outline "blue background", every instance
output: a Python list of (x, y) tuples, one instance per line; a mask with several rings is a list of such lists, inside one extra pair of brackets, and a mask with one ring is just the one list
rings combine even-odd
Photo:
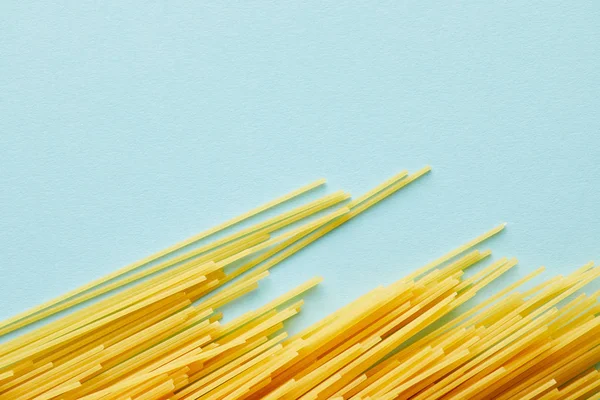
[(292, 328), (311, 322), (377, 285), (389, 283), (499, 223), (509, 222), (506, 232), (489, 243), (497, 255), (517, 256), (522, 263), (503, 280), (511, 280), (545, 264), (549, 275), (568, 272), (600, 254), (599, 174), (600, 170), (600, 1), (450, 2), (446, 1), (314, 2), (105, 1), (39, 2), (1, 1), (0, 14), (0, 318), (8, 317), (318, 178), (328, 177), (328, 187), (302, 200), (342, 188), (358, 195), (400, 170), (432, 165), (433, 173), (276, 268), (259, 290), (231, 312), (257, 305), (317, 274), (326, 277), (325, 283), (308, 296), (306, 310)]

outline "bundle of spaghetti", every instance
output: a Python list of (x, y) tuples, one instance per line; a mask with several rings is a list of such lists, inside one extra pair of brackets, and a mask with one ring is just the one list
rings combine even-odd
[[(597, 300), (600, 292), (576, 297), (561, 307), (556, 307), (600, 275), (600, 269), (588, 264), (566, 277), (558, 277), (522, 293), (513, 290), (541, 273), (541, 268), (477, 306), (434, 329), (411, 343), (407, 341), (473, 296), (486, 285), (516, 265), (516, 260), (500, 259), (469, 278), (461, 279), (464, 269), (483, 260), (490, 253), (474, 251), (443, 268), (434, 270), (416, 279), (403, 279), (387, 287), (376, 289), (287, 342), (300, 347), (294, 363), (271, 373), (269, 382), (262, 388), (247, 388), (246, 395), (235, 398), (293, 399), (538, 399), (582, 399), (597, 395), (600, 390), (600, 376), (593, 367), (600, 359), (600, 317), (595, 316), (600, 310)], [(188, 396), (179, 398), (192, 399), (205, 397)]]
[[(540, 274), (543, 269), (539, 269), (466, 312), (437, 327), (435, 323), (472, 297), (485, 286), (516, 265), (516, 260), (500, 259), (469, 278), (462, 279), (463, 271), (485, 259), (491, 252), (473, 251), (444, 267), (422, 274), (440, 262), (434, 262), (417, 272), (418, 279), (403, 279), (387, 287), (377, 288), (320, 322), (286, 341), (273, 353), (268, 353), (272, 361), (259, 364), (249, 362), (235, 370), (222, 369), (174, 393), (173, 399), (234, 399), (238, 398), (303, 399), (347, 398), (352, 399), (489, 399), (581, 399), (596, 395), (600, 389), (600, 374), (592, 367), (600, 358), (600, 317), (595, 316), (600, 309), (597, 303), (598, 294), (577, 296), (561, 307), (556, 307), (600, 275), (600, 270), (589, 263), (567, 277), (558, 277), (522, 293), (513, 290)], [(428, 333), (411, 343), (408, 341), (424, 331)], [(425, 328), (435, 325), (429, 332)]]
[[(128, 399), (212, 400), (257, 399), (310, 400), (333, 399), (502, 399), (600, 399), (600, 373), (593, 367), (600, 359), (599, 291), (590, 296), (578, 292), (600, 274), (600, 269), (590, 262), (567, 276), (558, 276), (525, 290), (524, 286), (543, 272), (542, 267), (473, 306), (477, 294), (517, 265), (517, 259), (502, 258), (488, 262), (491, 252), (476, 247), (504, 229), (502, 224), (391, 284), (374, 289), (325, 318), (289, 338), (283, 327), (302, 308), (301, 296), (322, 280), (316, 277), (260, 307), (223, 323), (222, 307), (256, 289), (274, 266), (427, 173), (428, 167), (409, 175), (405, 170), (360, 197), (342, 205), (349, 195), (339, 191), (182, 253), (179, 250), (314, 188), (319, 181), (129, 266), (0, 325), (6, 333), (89, 300), (97, 301), (0, 346), (0, 398), (24, 400), (33, 399), (91, 400)], [(97, 300), (99, 295), (114, 294)]]
[[(220, 359), (205, 363), (201, 369), (187, 377), (188, 386), (175, 391), (174, 399), (185, 398), (218, 398), (222, 397), (231, 398), (244, 397), (248, 395), (250, 391), (245, 389), (250, 386), (255, 390), (269, 384), (274, 374), (285, 368), (290, 363), (298, 361), (300, 349), (306, 351), (312, 342), (300, 337), (296, 337), (270, 349), (267, 345), (259, 346), (263, 342), (274, 344), (286, 337), (282, 335), (270, 340), (265, 337), (253, 344), (246, 347), (241, 353), (233, 349), (233, 356), (225, 355)], [(487, 253), (474, 252), (453, 265), (453, 268), (465, 267), (487, 256)], [(128, 384), (136, 384), (143, 380), (154, 379), (159, 372), (150, 373), (146, 371), (136, 377), (128, 376)], [(262, 309), (242, 316), (233, 322), (240, 323), (246, 323), (274, 305), (270, 304)], [(498, 227), (491, 232), (480, 237), (471, 242), (462, 251), (473, 246), (498, 232), (503, 227)], [(275, 303), (281, 304), (302, 291), (302, 286)], [(460, 249), (428, 266), (430, 268), (455, 254), (460, 254)], [(124, 398), (124, 394), (116, 392), (117, 387), (110, 387), (97, 395), (112, 391)], [(190, 360), (170, 366), (169, 368), (178, 368)], [(283, 312), (295, 313), (293, 309), (288, 309)], [(192, 360), (197, 360), (203, 358), (202, 354)], [(253, 334), (246, 332), (246, 336)], [(422, 297), (427, 294), (421, 293)], [(256, 351), (251, 350), (256, 347)]]
[[(274, 356), (274, 363), (278, 358), (283, 363), (276, 368), (265, 370), (258, 365), (253, 371), (264, 385), (259, 385), (253, 381), (241, 387), (239, 381), (230, 381), (220, 384), (218, 393), (207, 393), (207, 387), (202, 385), (192, 385), (176, 393), (175, 398), (195, 399), (214, 398), (247, 398), (328, 398), (401, 344), (461, 304), (498, 275), (511, 267), (515, 262), (496, 263), (482, 274), (461, 282), (460, 278), (464, 269), (484, 259), (490, 252), (474, 251), (445, 267), (429, 273), (418, 280), (401, 280), (387, 287), (379, 287), (316, 325), (285, 341), (282, 348)], [(476, 239), (474, 244), (484, 240), (489, 234)], [(440, 263), (435, 262), (425, 268), (430, 268)], [(287, 359), (290, 354), (294, 355), (293, 359)]]
[[(568, 333), (575, 331), (594, 315), (584, 313), (577, 319), (569, 321), (577, 312), (569, 303), (560, 314), (554, 305), (597, 276), (597, 270), (575, 275), (545, 290), (531, 292), (531, 298), (514, 292), (502, 301), (466, 322), (454, 321), (408, 347), (379, 365), (363, 381), (344, 393), (344, 397), (361, 398), (524, 398), (532, 391), (541, 390), (536, 396), (553, 386), (537, 387), (547, 384), (552, 378), (551, 374), (540, 374), (521, 387), (514, 387), (519, 380), (535, 373), (537, 365), (546, 367), (547, 357), (563, 356), (568, 347), (575, 345)], [(583, 296), (574, 301), (589, 305), (591, 300), (595, 301), (595, 295), (583, 303)], [(437, 359), (427, 357), (432, 351), (437, 353)], [(570, 380), (574, 375), (562, 375), (562, 379)], [(408, 363), (415, 366), (415, 370), (407, 371)]]
[[(2, 333), (11, 332), (51, 315), (118, 289), (122, 290), (23, 335), (0, 346), (0, 398), (28, 399), (123, 398), (160, 398), (165, 393), (173, 393), (224, 368), (231, 368), (246, 359), (261, 365), (255, 358), (267, 351), (275, 352), (285, 335), (276, 333), (283, 327), (283, 322), (300, 311), (301, 301), (279, 309), (283, 305), (317, 284), (320, 279), (314, 279), (258, 310), (246, 314), (226, 324), (221, 324), (219, 308), (257, 288), (258, 282), (269, 274), (269, 269), (327, 233), (428, 172), (427, 167), (411, 175), (403, 171), (365, 195), (333, 211), (309, 221), (304, 220), (348, 199), (347, 193), (337, 192), (181, 254), (175, 253), (186, 246), (308, 191), (321, 183), (312, 184), (190, 239), (2, 323)], [(300, 221), (305, 221), (302, 225), (275, 236), (271, 234)], [(226, 267), (243, 262), (234, 270), (226, 273)], [(136, 270), (156, 260), (144, 270)]]

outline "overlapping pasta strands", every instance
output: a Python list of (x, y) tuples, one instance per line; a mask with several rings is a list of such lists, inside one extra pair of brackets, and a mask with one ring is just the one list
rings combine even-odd
[(515, 265), (517, 260), (500, 259), (469, 278), (462, 279), (463, 270), (486, 257), (490, 253), (473, 251), (443, 268), (434, 270), (414, 280), (402, 280), (386, 288), (376, 289), (308, 331), (300, 338), (308, 342), (307, 349), (290, 368), (273, 376), (269, 386), (253, 394), (248, 398), (292, 399), (455, 399), (584, 399), (600, 391), (600, 380), (594, 366), (600, 359), (600, 317), (596, 316), (600, 308), (596, 301), (600, 292), (576, 297), (561, 307), (556, 307), (600, 275), (600, 269), (589, 264), (567, 277), (559, 277), (522, 293), (512, 290), (542, 272), (536, 271), (482, 304), (438, 327), (412, 343), (407, 341), (473, 297), (475, 293)]
[(600, 399), (600, 373), (593, 368), (600, 358), (600, 306), (597, 301), (600, 293), (580, 294), (581, 289), (600, 275), (600, 269), (590, 262), (569, 275), (556, 277), (524, 290), (520, 288), (542, 273), (540, 268), (482, 301), (477, 294), (516, 265), (518, 260), (505, 258), (489, 261), (490, 250), (477, 250), (478, 245), (505, 229), (502, 224), (391, 284), (378, 287), (290, 338), (283, 329), (286, 322), (300, 311), (304, 302), (298, 298), (322, 281), (316, 277), (265, 305), (224, 323), (221, 307), (256, 289), (272, 267), (430, 171), (428, 167), (409, 175), (405, 170), (358, 198), (347, 202), (349, 194), (336, 192), (195, 247), (187, 247), (309, 191), (323, 182), (316, 182), (280, 198), (0, 324), (0, 334), (12, 332), (44, 318), (85, 302), (86, 306), (0, 345), (0, 399), (125, 400), (223, 400), (246, 399), (290, 400), (495, 399), (505, 400)]
[[(190, 250), (178, 252), (186, 247), (306, 192), (323, 183), (318, 181), (158, 253), (1, 323), (0, 334), (9, 333), (51, 315), (118, 289), (123, 290), (5, 343), (0, 346), (0, 398), (118, 398), (128, 392), (134, 396), (162, 396), (162, 392), (178, 390), (193, 380), (202, 378), (203, 374), (227, 365), (223, 360), (239, 361), (244, 349), (249, 352), (266, 343), (274, 347), (271, 336), (283, 327), (283, 322), (300, 310), (301, 302), (278, 311), (278, 307), (315, 285), (319, 280), (311, 281), (292, 292), (286, 297), (224, 325), (220, 325), (221, 314), (215, 310), (257, 288), (259, 281), (267, 276), (269, 269), (349, 219), (428, 172), (428, 167), (410, 176), (404, 171), (377, 188), (368, 196), (345, 206), (338, 206), (350, 196), (343, 192), (336, 192)], [(334, 206), (338, 208), (315, 219), (307, 220)], [(238, 265), (232, 272), (225, 272), (230, 265)], [(289, 227), (293, 228), (276, 235), (279, 230)]]

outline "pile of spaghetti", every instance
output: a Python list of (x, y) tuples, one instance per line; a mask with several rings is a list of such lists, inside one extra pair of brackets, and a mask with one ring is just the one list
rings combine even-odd
[[(322, 185), (320, 180), (53, 300), (0, 323), (0, 335), (11, 333), (59, 312), (58, 318), (0, 344), (0, 399), (83, 399), (87, 400), (130, 399), (212, 399), (309, 399), (428, 399), (600, 399), (600, 376), (594, 366), (600, 359), (600, 326), (598, 292), (590, 296), (578, 293), (582, 287), (600, 275), (600, 269), (589, 263), (567, 276), (559, 276), (525, 290), (519, 288), (541, 273), (540, 269), (471, 307), (462, 306), (490, 283), (516, 265), (516, 260), (503, 258), (481, 266), (491, 253), (475, 249), (479, 244), (503, 230), (503, 224), (394, 283), (377, 288), (290, 338), (283, 330), (284, 322), (299, 312), (303, 304), (299, 296), (319, 283), (319, 278), (308, 281), (280, 298), (224, 323), (219, 308), (255, 289), (273, 266), (395, 192), (428, 173), (429, 167), (412, 174), (403, 171), (354, 201), (344, 192), (334, 193), (203, 244), (195, 244)], [(475, 272), (464, 274), (472, 266)]]

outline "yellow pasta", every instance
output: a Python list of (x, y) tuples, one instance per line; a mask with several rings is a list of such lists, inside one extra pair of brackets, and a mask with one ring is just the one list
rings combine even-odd
[(568, 275), (555, 277), (524, 290), (519, 289), (543, 273), (542, 267), (480, 301), (480, 293), (517, 265), (517, 259), (504, 257), (490, 261), (491, 251), (476, 248), (482, 243), (505, 229), (501, 224), (392, 283), (374, 289), (289, 338), (284, 329), (288, 320), (298, 314), (304, 305), (301, 295), (323, 281), (318, 276), (257, 308), (227, 321), (224, 307), (258, 288), (273, 267), (429, 172), (429, 166), (410, 174), (404, 170), (356, 199), (346, 202), (349, 196), (340, 190), (190, 249), (186, 248), (310, 191), (325, 181), (318, 181), (39, 306), (0, 323), (0, 336), (85, 302), (81, 308), (0, 345), (0, 399), (21, 400), (234, 400), (241, 399), (294, 400), (492, 399), (503, 400), (600, 399), (600, 374), (594, 367), (600, 359), (600, 291), (585, 296), (578, 291), (600, 276), (600, 268), (589, 262)]
[(14, 376), (14, 371), (10, 370), (2, 373), (0, 373), (0, 381), (10, 378), (13, 376)]
[[(109, 281), (179, 250), (194, 243), (235, 225), (263, 212), (275, 207), (303, 194), (325, 183), (325, 179), (320, 179), (312, 183), (256, 208), (248, 212), (187, 239), (143, 259), (122, 268), (108, 275), (33, 308), (25, 312), (16, 315), (0, 323), (0, 335), (16, 330), (16, 328), (3, 329), (20, 320), (31, 316), (43, 310)], [(42, 318), (35, 317), (28, 320), (28, 325)]]

